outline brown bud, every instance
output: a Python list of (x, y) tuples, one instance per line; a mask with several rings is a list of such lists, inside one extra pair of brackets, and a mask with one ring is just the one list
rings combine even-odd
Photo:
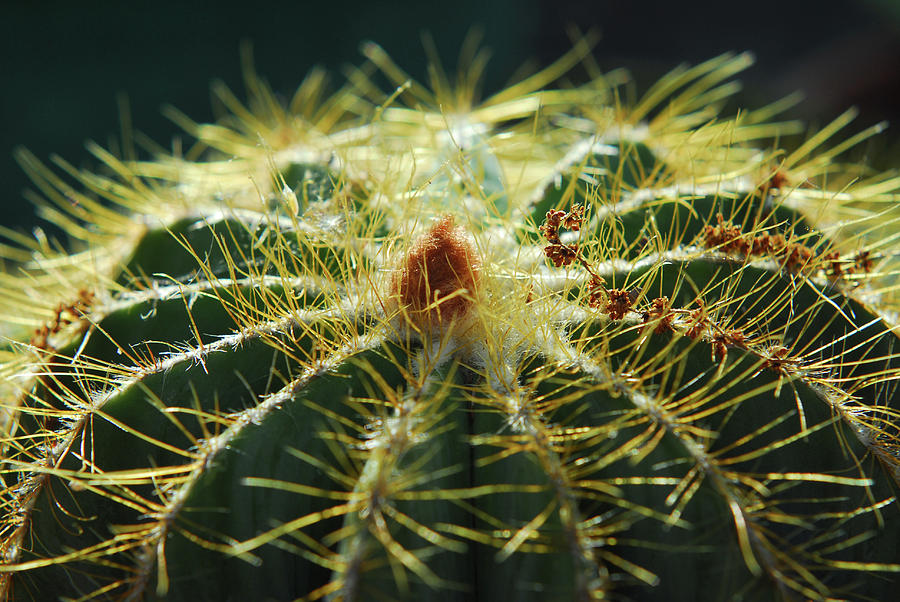
[(416, 323), (429, 327), (447, 323), (467, 313), (471, 306), (479, 284), (481, 264), (472, 245), (463, 229), (455, 226), (453, 217), (448, 215), (442, 218), (432, 226), (430, 230), (415, 240), (406, 253), (401, 265), (392, 276), (391, 293)]

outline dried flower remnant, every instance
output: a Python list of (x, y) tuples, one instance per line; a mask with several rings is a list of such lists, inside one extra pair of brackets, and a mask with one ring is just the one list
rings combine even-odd
[(443, 325), (468, 313), (478, 289), (480, 278), (481, 263), (464, 229), (454, 225), (454, 217), (447, 215), (435, 223), (429, 230), (414, 241), (405, 255), (402, 264), (394, 274), (391, 283), (391, 293), (415, 324), (427, 328)]
[(668, 297), (665, 296), (653, 299), (648, 310), (642, 314), (642, 321), (646, 324), (651, 323), (655, 323), (654, 333), (659, 334), (674, 331), (673, 321), (674, 315), (672, 312), (673, 308)]
[(858, 252), (854, 259), (854, 267), (858, 270), (867, 273), (871, 272), (874, 268), (874, 261), (871, 252), (867, 250)]
[(840, 253), (834, 249), (824, 254), (822, 258), (826, 266), (826, 273), (829, 278), (833, 280), (838, 280), (844, 276), (844, 266), (842, 263)]
[(735, 347), (747, 350), (746, 337), (742, 329), (731, 329), (726, 331), (720, 331), (713, 335), (711, 355), (713, 361), (723, 362), (727, 354), (728, 347)]
[(588, 284), (588, 298), (587, 302), (589, 307), (597, 308), (602, 306), (607, 298), (611, 293), (611, 291), (607, 292), (604, 279), (601, 277), (593, 274)]
[(539, 228), (540, 231), (545, 238), (552, 244), (560, 244), (559, 233), (558, 231), (561, 224), (562, 219), (566, 214), (566, 212), (559, 210), (552, 210), (547, 212), (545, 221)]
[(703, 233), (704, 243), (707, 248), (720, 248), (723, 253), (736, 253), (744, 255), (749, 253), (751, 246), (744, 237), (741, 227), (732, 224), (725, 221), (723, 216), (720, 212), (717, 216), (718, 226), (705, 225)]
[(86, 289), (80, 289), (76, 300), (71, 303), (59, 303), (55, 310), (53, 319), (48, 323), (35, 330), (30, 342), (34, 348), (46, 350), (52, 347), (50, 340), (66, 327), (83, 318), (88, 312), (94, 301), (94, 293)]
[(789, 358), (789, 349), (782, 345), (774, 345), (767, 348), (764, 357), (764, 366), (776, 373), (782, 375), (788, 375), (787, 367), (798, 362)]
[(761, 234), (763, 235), (754, 236), (752, 240), (750, 254), (754, 256), (760, 256), (773, 255), (779, 252), (785, 247), (786, 243), (783, 235), (779, 235)]
[(790, 178), (780, 169), (776, 168), (769, 173), (767, 177), (757, 186), (757, 191), (763, 198), (771, 194), (779, 194), (781, 190), (791, 186)]
[(791, 272), (797, 272), (807, 267), (815, 256), (813, 250), (803, 245), (795, 243), (790, 243), (785, 249), (784, 254), (785, 254), (783, 262), (785, 268)]
[(608, 300), (604, 308), (606, 312), (612, 320), (621, 320), (627, 313), (630, 309), (633, 303), (632, 297), (628, 291), (624, 289), (610, 289), (608, 292)]
[(689, 311), (689, 326), (685, 332), (685, 336), (695, 340), (703, 336), (706, 332), (710, 323), (710, 319), (704, 302), (699, 298), (694, 301), (699, 308)]
[[(815, 250), (801, 243), (787, 241), (784, 235), (764, 233), (753, 235), (743, 233), (741, 227), (724, 220), (723, 215), (718, 213), (716, 226), (705, 225), (702, 235), (703, 245), (709, 249), (716, 249), (727, 254), (748, 257), (777, 257), (785, 270), (792, 273), (808, 271), (817, 258)], [(833, 252), (821, 256), (828, 277), (836, 278), (845, 273), (839, 265), (839, 255)]]
[(579, 249), (577, 243), (575, 245), (553, 244), (548, 245), (545, 249), (545, 253), (551, 260), (555, 267), (570, 266), (578, 257)]
[(570, 212), (559, 210), (551, 210), (547, 212), (545, 221), (538, 229), (550, 244), (543, 250), (556, 267), (568, 266), (577, 260), (587, 267), (586, 263), (579, 255), (580, 250), (577, 243), (570, 245), (562, 243), (559, 233), (560, 227), (573, 231), (579, 231), (584, 218), (584, 207), (580, 205), (575, 205)]

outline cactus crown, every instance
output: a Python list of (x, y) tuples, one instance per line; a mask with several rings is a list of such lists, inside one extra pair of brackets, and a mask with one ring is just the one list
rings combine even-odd
[[(435, 66), (429, 89), (411, 79), (374, 43), (345, 86), (329, 96), (323, 73), (312, 71), (286, 106), (250, 71), (248, 105), (220, 86), (215, 91), (232, 115), (206, 126), (171, 112), (198, 144), (145, 162), (90, 146), (105, 168), (93, 174), (56, 160), (73, 184), (24, 151), (18, 156), (42, 193), (39, 210), (72, 238), (67, 252), (48, 239), (8, 233), (0, 312), (3, 318), (2, 588), (7, 595), (28, 598), (319, 599), (596, 599), (608, 597), (759, 600), (890, 595), (900, 563), (896, 489), (900, 476), (895, 209), (900, 179), (837, 161), (843, 152), (879, 130), (873, 127), (826, 149), (826, 144), (853, 116), (847, 113), (788, 154), (765, 143), (800, 126), (772, 120), (792, 99), (725, 119), (718, 112), (737, 86), (729, 79), (751, 62), (747, 55), (726, 55), (669, 73), (634, 104), (621, 101), (622, 73), (602, 74), (589, 59), (590, 40), (582, 40), (557, 63), (478, 103), (473, 92), (485, 55), (470, 50), (455, 85)], [(585, 85), (547, 89), (579, 62), (592, 77)], [(384, 93), (372, 82), (373, 67), (395, 87)]]

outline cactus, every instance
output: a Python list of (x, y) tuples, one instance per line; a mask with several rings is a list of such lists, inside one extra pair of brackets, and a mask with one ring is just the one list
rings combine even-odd
[[(559, 61), (479, 103), (475, 98), (485, 54), (468, 50), (456, 83), (435, 64), (429, 88), (412, 80), (375, 44), (365, 45), (366, 62), (334, 93), (314, 70), (285, 105), (250, 71), (246, 105), (222, 87), (215, 90), (231, 115), (203, 126), (171, 110), (197, 144), (142, 162), (128, 145), (116, 152), (89, 147), (104, 167), (93, 174), (58, 160), (54, 171), (23, 150), (18, 156), (40, 190), (42, 214), (68, 234), (66, 245), (4, 231), (3, 317), (2, 590), (9, 599), (287, 600), (890, 599), (900, 570), (900, 523), (895, 496), (900, 470), (895, 219), (900, 179), (843, 161), (844, 152), (878, 130), (878, 125), (828, 147), (850, 112), (787, 153), (768, 141), (799, 131), (798, 123), (773, 121), (792, 99), (733, 117), (719, 116), (748, 55), (726, 55), (669, 73), (636, 102), (623, 101), (624, 75), (599, 73), (583, 39)], [(590, 76), (587, 84), (549, 87), (580, 64)]]

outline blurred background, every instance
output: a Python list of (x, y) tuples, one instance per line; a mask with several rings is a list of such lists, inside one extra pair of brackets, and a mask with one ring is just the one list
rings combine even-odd
[(83, 147), (86, 139), (105, 144), (119, 135), (118, 97), (128, 98), (133, 127), (167, 148), (180, 130), (160, 114), (160, 107), (170, 103), (199, 122), (213, 119), (209, 91), (210, 82), (219, 78), (242, 96), (239, 44), (251, 42), (258, 72), (279, 92), (288, 97), (313, 64), (329, 68), (339, 82), (341, 65), (361, 63), (360, 42), (371, 39), (382, 45), (398, 63), (419, 79), (424, 79), (425, 61), (420, 33), (430, 31), (447, 68), (453, 70), (460, 42), (474, 25), (480, 26), (492, 55), (484, 92), (497, 91), (524, 62), (543, 67), (571, 47), (568, 29), (597, 30), (602, 36), (593, 53), (604, 71), (623, 66), (632, 71), (640, 92), (679, 62), (698, 62), (730, 50), (754, 52), (757, 64), (739, 77), (746, 84), (734, 107), (758, 107), (798, 89), (807, 99), (791, 113), (816, 127), (854, 105), (861, 109), (855, 130), (886, 120), (894, 124), (884, 135), (855, 152), (881, 168), (900, 167), (900, 0), (757, 0), (744, 4), (704, 0), (690, 2), (615, 0), (456, 0), (444, 4), (413, 0), (304, 2), (132, 0), (31, 1), (5, 0), (0, 29), (0, 224), (29, 231), (36, 223), (32, 208), (22, 193), (30, 184), (12, 157), (15, 146), (25, 146), (45, 162), (55, 153), (81, 168), (95, 164)]

